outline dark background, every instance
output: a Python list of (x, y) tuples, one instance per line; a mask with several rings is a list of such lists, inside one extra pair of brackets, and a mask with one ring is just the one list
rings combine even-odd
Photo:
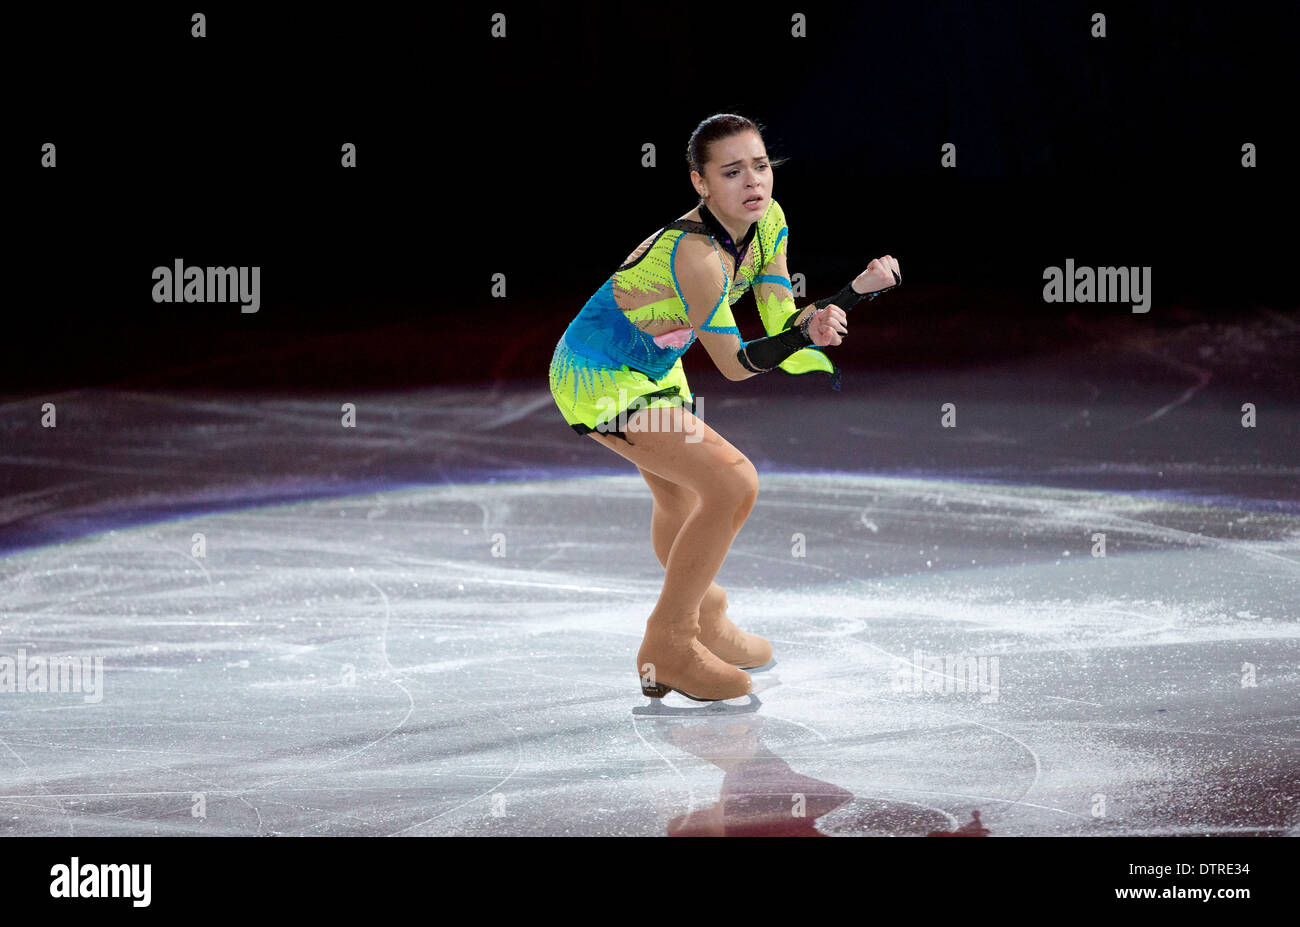
[[(47, 7), (10, 16), (11, 41), (24, 52), (11, 81), (8, 158), (11, 240), (1, 389), (16, 395), (94, 384), (305, 389), (533, 379), (542, 389), (554, 342), (587, 298), (642, 239), (696, 204), (683, 156), (693, 126), (714, 112), (737, 112), (763, 123), (769, 154), (786, 158), (773, 183), (790, 225), (790, 268), (808, 278), (807, 302), (833, 292), (883, 252), (900, 259), (906, 286), (850, 318), (853, 337), (832, 355), (847, 368), (958, 367), (1043, 352), (1134, 326), (1175, 329), (1294, 308), (1294, 44), (1299, 21), (1294, 4), (1114, 3), (807, 4), (808, 39), (790, 38), (790, 8), (724, 4), (521, 4), (256, 10), (207, 6), (208, 38), (190, 38), (189, 9)], [(262, 308), (254, 315), (229, 304), (153, 304), (151, 270), (179, 258), (189, 265), (261, 265)], [(1127, 304), (1043, 304), (1042, 269), (1072, 258), (1079, 265), (1152, 266), (1153, 309), (1135, 316)], [(736, 311), (747, 338), (763, 334), (750, 296)], [(358, 144), (358, 169), (338, 167), (342, 142)], [(42, 142), (58, 144), (58, 169), (38, 166)], [(957, 144), (957, 168), (939, 167), (940, 145)], [(490, 38), (490, 16), (506, 13), (508, 38)], [(1091, 14), (1107, 13), (1107, 38), (1091, 38)], [(1259, 167), (1241, 168), (1241, 144), (1257, 145)], [(495, 272), (507, 274), (508, 298), (489, 296)], [(642, 144), (657, 146), (658, 166), (641, 167)], [(687, 372), (710, 366), (706, 354), (690, 352)]]

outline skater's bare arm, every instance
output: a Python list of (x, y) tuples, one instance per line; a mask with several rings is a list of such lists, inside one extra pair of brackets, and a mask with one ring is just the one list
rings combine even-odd
[(737, 358), (742, 342), (730, 308), (724, 298), (725, 272), (716, 252), (712, 247), (694, 242), (683, 242), (674, 261), (674, 272), (680, 296), (685, 304), (692, 328), (717, 368), (727, 379), (739, 382), (755, 374), (744, 367)]

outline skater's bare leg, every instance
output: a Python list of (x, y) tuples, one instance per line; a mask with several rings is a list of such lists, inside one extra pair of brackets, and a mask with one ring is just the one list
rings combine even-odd
[(643, 664), (643, 657), (659, 657), (665, 683), (669, 673), (698, 688), (691, 693), (704, 697), (732, 697), (750, 691), (749, 676), (724, 662), (698, 641), (701, 603), (739, 530), (752, 509), (757, 493), (757, 473), (749, 460), (705, 423), (681, 408), (655, 410), (661, 417), (658, 431), (643, 430), (650, 419), (646, 410), (637, 411), (627, 420), (627, 432), (633, 443), (591, 432), (592, 438), (640, 467), (692, 492), (698, 499), (672, 540), (665, 558), (665, 582), (658, 601), (647, 622), (647, 633), (637, 664)]
[[(752, 668), (769, 662), (772, 652), (770, 643), (766, 639), (741, 630), (728, 618), (726, 590), (714, 580), (700, 602), (700, 641), (722, 659), (734, 665)], [(640, 466), (639, 470), (652, 491), (654, 502), (652, 521), (652, 542), (657, 558), (666, 569), (668, 555), (684, 523), (699, 502), (699, 497), (692, 491)]]
[[(635, 444), (631, 447), (620, 439), (591, 433), (592, 437), (638, 466), (691, 493), (697, 500), (676, 533), (663, 560), (666, 572), (664, 589), (654, 614), (696, 614), (734, 539), (752, 509), (758, 491), (757, 474), (750, 460), (708, 426), (685, 409), (657, 409), (665, 419), (672, 415), (673, 422), (657, 431), (636, 431), (638, 421), (643, 424), (648, 412), (638, 411), (628, 419), (627, 433)], [(704, 435), (698, 442), (685, 442), (686, 435)]]
[[(687, 518), (699, 503), (699, 495), (686, 487), (672, 482), (638, 465), (639, 471), (652, 491), (654, 503), (652, 519), (652, 543), (656, 557), (666, 570), (669, 552)], [(725, 609), (725, 590), (715, 581), (711, 582), (700, 604), (701, 616), (715, 614)]]

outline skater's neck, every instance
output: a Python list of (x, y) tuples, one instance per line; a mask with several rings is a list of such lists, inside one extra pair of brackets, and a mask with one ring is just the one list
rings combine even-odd
[(709, 231), (713, 238), (733, 256), (738, 268), (757, 229), (757, 221), (752, 221), (746, 226), (731, 228), (711, 212), (706, 204), (702, 203), (697, 207), (702, 223)]

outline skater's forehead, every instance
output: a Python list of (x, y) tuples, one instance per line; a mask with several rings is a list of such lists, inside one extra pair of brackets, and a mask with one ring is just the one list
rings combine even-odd
[(754, 132), (745, 132), (715, 141), (712, 153), (716, 158), (727, 158), (728, 160), (719, 164), (719, 169), (725, 169), (742, 163), (747, 159), (753, 161), (767, 160), (765, 148), (761, 138)]

